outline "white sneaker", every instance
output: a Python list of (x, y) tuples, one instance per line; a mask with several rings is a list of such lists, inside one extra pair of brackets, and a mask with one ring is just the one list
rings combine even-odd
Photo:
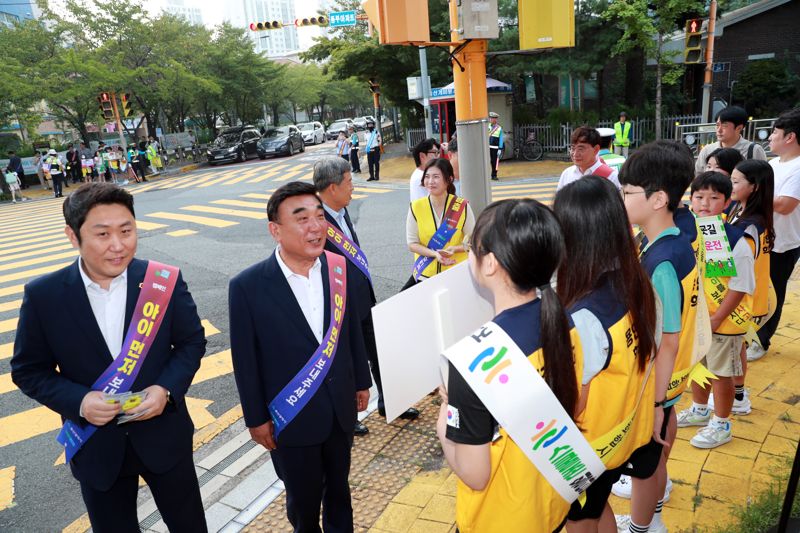
[[(752, 406), (749, 393), (749, 389), (745, 389), (743, 400), (738, 400), (734, 398), (734, 400), (731, 412), (738, 415), (746, 415), (751, 414)], [(712, 392), (709, 397), (708, 404), (710, 410), (714, 411), (714, 397)]]
[(690, 440), (690, 444), (696, 448), (705, 449), (710, 449), (718, 447), (732, 440), (731, 426), (728, 422), (726, 427), (715, 425), (709, 425), (699, 430), (697, 434)]
[[(632, 481), (630, 476), (626, 475), (622, 475), (619, 481), (612, 486), (612, 493), (617, 496), (622, 498), (629, 499), (631, 498), (632, 486)], [(664, 504), (669, 501), (673, 483), (668, 477), (668, 479), (663, 497)]]
[[(619, 533), (628, 533), (631, 520), (631, 515), (615, 515), (616, 525), (617, 523), (617, 529)], [(660, 533), (668, 533), (668, 530), (662, 521), (657, 524), (651, 524), (648, 530), (649, 532)]]
[(758, 360), (764, 356), (767, 352), (760, 344), (756, 342), (752, 342), (746, 349), (746, 357), (749, 362)]
[(681, 411), (677, 416), (677, 427), (702, 426), (706, 426), (711, 419), (712, 411), (710, 407), (705, 414), (701, 414), (694, 410), (694, 408), (689, 408)]

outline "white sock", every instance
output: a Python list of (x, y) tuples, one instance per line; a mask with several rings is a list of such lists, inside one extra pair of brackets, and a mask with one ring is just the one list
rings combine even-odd
[(700, 404), (693, 402), (692, 405), (692, 409), (695, 413), (699, 414), (704, 415), (708, 413), (708, 404)]

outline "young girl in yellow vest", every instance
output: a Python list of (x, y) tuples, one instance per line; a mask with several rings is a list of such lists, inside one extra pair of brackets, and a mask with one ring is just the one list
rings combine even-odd
[[(578, 405), (581, 362), (580, 341), (550, 281), (564, 255), (563, 238), (556, 218), (548, 208), (532, 198), (496, 202), (487, 207), (477, 221), (469, 255), (470, 270), (475, 281), (492, 293), (496, 316), (489, 325), (501, 328), (521, 357), (523, 366), (529, 362), (547, 384), (541, 384), (556, 404), (560, 403), (568, 420)], [(450, 362), (446, 390), (439, 388), (443, 401), (436, 429), (447, 461), (458, 477), (456, 504), (456, 521), (460, 533), (550, 533), (563, 527), (570, 506), (529, 458), (532, 442), (517, 442), (509, 436), (510, 428), (501, 427), (467, 378)], [(522, 425), (531, 428), (537, 418), (551, 418), (552, 412), (544, 413), (519, 405), (531, 422)], [(492, 378), (501, 383), (513, 382), (519, 374), (507, 373)], [(503, 347), (496, 358), (476, 368), (490, 369), (505, 352)], [(516, 370), (510, 359), (505, 359), (506, 368)]]
[(588, 489), (583, 504), (574, 504), (568, 516), (567, 531), (572, 533), (616, 530), (615, 518), (608, 501), (612, 486), (619, 478), (633, 452), (651, 441), (653, 429), (654, 380), (652, 376), (652, 361), (655, 349), (656, 307), (652, 285), (640, 262), (623, 201), (616, 187), (606, 179), (598, 176), (587, 176), (566, 186), (557, 193), (553, 208), (564, 232), (567, 258), (558, 269), (558, 295), (570, 313), (580, 337), (584, 359), (577, 421), (584, 435), (601, 457), (607, 469)]
[(406, 222), (406, 237), (409, 250), (414, 253), (414, 270), (404, 289), (446, 270), (467, 259), (467, 245), (475, 223), (474, 215), (467, 201), (455, 194), (454, 173), (451, 163), (445, 159), (440, 158), (429, 160), (424, 169), (421, 182), (428, 191), (429, 195), (411, 202)]

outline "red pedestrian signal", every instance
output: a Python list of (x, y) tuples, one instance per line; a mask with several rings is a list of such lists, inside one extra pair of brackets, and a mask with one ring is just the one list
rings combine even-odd
[(97, 99), (99, 103), (99, 107), (103, 116), (107, 120), (114, 120), (114, 113), (111, 93), (103, 92)]
[(703, 19), (691, 19), (686, 21), (685, 32), (684, 64), (695, 64), (703, 62), (702, 35), (702, 29)]

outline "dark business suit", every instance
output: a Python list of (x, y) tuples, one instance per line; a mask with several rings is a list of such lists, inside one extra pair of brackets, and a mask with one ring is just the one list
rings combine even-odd
[[(371, 310), (376, 302), (373, 286), (367, 278), (348, 260), (348, 266), (358, 273), (359, 282), (359, 308), (361, 319), (361, 327), (364, 337), (364, 341), (374, 381), (378, 390), (378, 404), (379, 410), (383, 411), (384, 407), (381, 378)], [(360, 247), (360, 243), (348, 212), (345, 208), (345, 221), (355, 243)], [(335, 218), (325, 211), (325, 219), (340, 230), (342, 229)], [(341, 251), (327, 240), (324, 249), (342, 255)]]
[[(139, 474), (148, 482), (164, 519), (171, 531), (205, 531), (202, 503), (192, 460), (194, 427), (183, 399), (204, 354), (206, 342), (195, 304), (180, 275), (157, 335), (131, 390), (138, 391), (156, 383), (170, 391), (171, 399), (160, 416), (140, 422), (132, 422), (119, 426), (113, 421), (99, 428), (70, 462), (73, 475), (79, 480), (94, 531), (138, 531), (136, 496)], [(77, 262), (26, 284), (11, 363), (12, 379), (22, 392), (73, 422), (85, 427), (89, 423), (79, 415), (80, 403), (95, 381), (113, 361), (93, 313)], [(125, 332), (133, 314), (147, 266), (147, 261), (135, 259), (128, 265)], [(70, 320), (61, 320), (66, 310)], [(112, 507), (108, 501), (118, 501)]]
[[(326, 377), (316, 394), (277, 438), (277, 449), (271, 452), (276, 471), (286, 486), (288, 518), (297, 532), (319, 532), (320, 502), (324, 505), (323, 524), (326, 532), (352, 532), (352, 512), (348, 481), (351, 447), (356, 416), (355, 393), (371, 386), (365, 350), (357, 316), (357, 302), (353, 297), (354, 269), (347, 265), (348, 294), (337, 353)], [(246, 425), (251, 428), (261, 426), (270, 420), (268, 404), (306, 363), (320, 344), (314, 335), (273, 253), (269, 258), (246, 269), (231, 280), (229, 288), (229, 308), (232, 360)], [(328, 266), (324, 253), (321, 257), (324, 307), (323, 328), (326, 332), (330, 321)]]

